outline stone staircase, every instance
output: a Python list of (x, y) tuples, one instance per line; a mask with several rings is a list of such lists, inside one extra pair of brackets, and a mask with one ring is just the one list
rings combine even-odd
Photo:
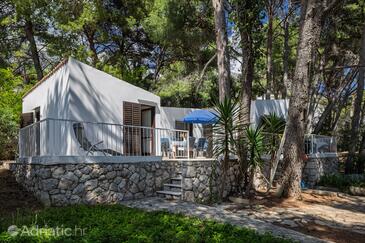
[(181, 199), (182, 193), (182, 179), (181, 172), (178, 172), (177, 176), (169, 179), (169, 183), (167, 183), (163, 184), (163, 190), (161, 191), (157, 191), (157, 194), (162, 197), (167, 198), (165, 199), (177, 200)]

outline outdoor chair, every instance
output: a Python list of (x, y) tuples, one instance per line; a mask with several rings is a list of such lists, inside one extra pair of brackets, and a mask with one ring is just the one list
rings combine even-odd
[[(208, 143), (207, 138), (202, 137), (204, 138), (199, 138), (197, 143), (196, 145), (196, 149), (197, 157), (202, 157), (207, 156), (206, 155), (208, 151)], [(201, 155), (202, 153), (202, 156)]]
[(170, 139), (168, 138), (161, 138), (161, 148), (162, 156), (164, 156), (169, 158), (171, 157), (172, 149), (170, 143)]
[(76, 138), (77, 139), (79, 143), (81, 148), (86, 151), (86, 155), (92, 154), (95, 152), (100, 152), (104, 154), (105, 157), (108, 154), (114, 156), (121, 156), (124, 155), (120, 153), (111, 149), (106, 149), (100, 148), (97, 146), (103, 143), (103, 141), (100, 141), (96, 143), (91, 143), (89, 139), (87, 138), (84, 127), (82, 123), (78, 122), (73, 124), (73, 128)]

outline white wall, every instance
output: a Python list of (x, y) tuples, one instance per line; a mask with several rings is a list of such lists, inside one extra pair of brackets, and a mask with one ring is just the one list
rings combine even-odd
[(67, 64), (66, 64), (61, 67), (52, 75), (24, 97), (23, 96), (22, 111), (23, 113), (32, 112), (35, 108), (40, 107), (40, 112), (41, 120), (47, 118), (53, 117), (54, 118), (65, 118), (66, 114), (65, 110), (69, 109), (68, 108), (68, 95), (67, 91), (69, 83), (68, 77), (69, 71)]
[[(175, 121), (183, 121), (183, 118), (187, 115), (192, 111), (197, 109), (191, 108), (187, 108), (167, 107), (161, 107), (161, 124), (163, 128), (174, 129), (175, 129)], [(193, 124), (193, 136), (197, 138), (202, 137), (203, 135), (203, 128), (201, 124)]]
[(285, 100), (281, 99), (282, 100), (256, 100), (251, 102), (251, 109), (250, 120), (252, 124), (257, 125), (259, 123), (261, 116), (271, 114), (269, 113), (274, 113), (277, 115), (286, 119), (289, 105), (289, 100)]
[(156, 127), (160, 126), (160, 98), (152, 93), (130, 84), (78, 61), (74, 59), (70, 59), (68, 64), (70, 69), (70, 84), (68, 92), (70, 93), (70, 97), (69, 101), (70, 105), (70, 119), (97, 122), (115, 123), (122, 124), (123, 120), (123, 101), (125, 101), (155, 106), (155, 117)]
[[(68, 62), (26, 96), (23, 100), (23, 112), (29, 112), (39, 106), (41, 110), (41, 119), (50, 118), (93, 122), (97, 122), (123, 124), (123, 101), (138, 103), (153, 106), (155, 107), (155, 123), (156, 127), (161, 127), (160, 116), (161, 118), (160, 98), (149, 92), (118, 79), (72, 58), (69, 58)], [(47, 138), (41, 139), (50, 146), (41, 145), (41, 151), (53, 155), (60, 153), (63, 155), (72, 155), (80, 153), (84, 153), (75, 137), (72, 127), (73, 122), (62, 122), (51, 122), (48, 126), (48, 130), (42, 129), (41, 134)], [(85, 125), (85, 130), (90, 142), (95, 143), (102, 140), (103, 144), (100, 147), (113, 149), (122, 153), (122, 130), (117, 126), (99, 126), (91, 123)]]

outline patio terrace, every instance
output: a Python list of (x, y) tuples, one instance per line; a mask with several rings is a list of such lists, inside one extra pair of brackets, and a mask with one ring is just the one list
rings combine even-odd
[[(166, 159), (171, 160), (177, 160), (212, 159), (212, 143), (210, 139), (202, 137), (198, 138), (189, 137), (189, 131), (183, 130), (123, 125), (119, 124), (90, 122), (60, 119), (52, 119), (48, 118), (32, 124), (20, 129), (19, 138), (19, 159), (23, 161), (47, 162), (58, 161), (73, 162), (82, 161), (99, 162), (146, 161)], [(334, 137), (330, 137), (310, 134), (305, 137), (305, 152), (309, 155), (336, 155), (336, 141)], [(280, 143), (280, 135), (265, 134), (265, 144), (276, 139), (276, 144)]]

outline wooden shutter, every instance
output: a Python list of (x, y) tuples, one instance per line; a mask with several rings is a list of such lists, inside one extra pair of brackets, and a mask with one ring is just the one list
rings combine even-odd
[[(137, 103), (125, 102), (123, 104), (123, 125), (127, 125), (124, 129), (124, 150), (126, 154), (133, 155), (141, 155), (141, 129), (139, 128), (141, 125), (141, 105)], [(137, 126), (135, 127), (128, 127), (130, 126)]]
[(34, 119), (33, 114), (33, 112), (28, 112), (30, 113), (22, 113), (21, 116), (21, 125), (20, 123), (21, 128), (25, 127), (29, 125), (33, 124)]

